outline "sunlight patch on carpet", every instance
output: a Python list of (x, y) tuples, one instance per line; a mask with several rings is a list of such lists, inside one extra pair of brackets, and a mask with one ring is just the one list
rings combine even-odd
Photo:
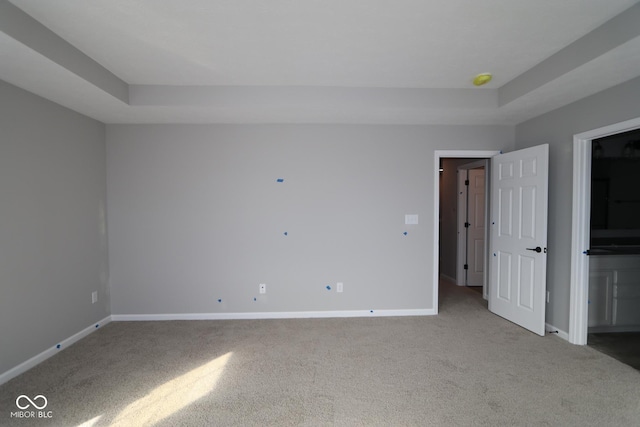
[(177, 412), (203, 397), (213, 390), (226, 365), (232, 354), (230, 352), (167, 382), (157, 387), (148, 394), (132, 403), (117, 415), (111, 426), (150, 426), (155, 424)]
[(77, 425), (77, 427), (92, 427), (101, 419), (103, 415), (99, 415), (81, 424)]

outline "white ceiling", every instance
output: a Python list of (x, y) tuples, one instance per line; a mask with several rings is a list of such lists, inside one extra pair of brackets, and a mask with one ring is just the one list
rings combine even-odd
[[(302, 123), (514, 124), (640, 75), (640, 6), (636, 0), (270, 0), (121, 0), (99, 1), (73, 0), (0, 0), (0, 55), (1, 79), (107, 123)], [(482, 89), (470, 84), (475, 73), (492, 72), (495, 79)]]

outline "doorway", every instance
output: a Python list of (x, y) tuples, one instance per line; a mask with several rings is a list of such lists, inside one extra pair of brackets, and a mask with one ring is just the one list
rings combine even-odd
[(571, 268), (570, 301), (570, 310), (568, 339), (572, 344), (586, 345), (588, 333), (589, 258), (587, 250), (590, 246), (591, 204), (592, 140), (634, 130), (640, 128), (640, 118), (630, 120), (583, 133), (574, 135), (573, 150), (573, 178)]
[[(444, 159), (456, 160), (459, 164), (468, 163), (481, 159), (488, 159), (500, 153), (499, 151), (470, 150), (436, 150), (434, 158), (434, 219), (434, 249), (433, 283), (439, 283), (441, 275), (440, 265), (441, 257), (441, 242), (442, 238), (441, 233), (443, 227), (441, 219), (445, 216), (450, 217), (451, 212), (441, 212), (441, 199), (444, 195), (441, 191), (442, 186), (441, 179), (441, 168)], [(449, 273), (443, 275), (443, 279), (455, 282), (457, 282), (455, 271), (457, 264), (457, 220), (458, 216), (454, 215), (455, 232), (453, 240), (454, 244), (454, 262), (453, 275), (450, 268), (448, 269)], [(438, 286), (434, 286), (433, 295), (434, 306), (437, 314), (439, 301), (439, 291)], [(445, 244), (451, 254), (451, 247), (452, 239), (450, 237)], [(484, 282), (488, 283), (488, 269), (484, 268), (484, 272), (485, 277)], [(453, 197), (457, 200), (457, 191), (454, 190), (454, 194), (447, 193), (447, 197)], [(457, 177), (454, 182), (454, 188), (457, 188)], [(451, 230), (447, 228), (448, 235), (451, 236)], [(485, 239), (485, 245), (489, 243)], [(485, 197), (489, 197), (487, 193)]]
[(640, 371), (640, 245), (640, 188), (633, 184), (640, 181), (640, 129), (592, 140), (591, 194), (589, 267), (588, 345)]
[(459, 170), (465, 165), (478, 160), (473, 158), (442, 158), (440, 168), (440, 210), (439, 214), (440, 232), (440, 249), (439, 253), (440, 261), (439, 265), (440, 271), (440, 277), (459, 286), (466, 286), (466, 275), (464, 274), (463, 265), (466, 261), (466, 236), (464, 224), (467, 220), (467, 211), (466, 207), (467, 193), (464, 183), (467, 173), (467, 169)]
[(485, 159), (463, 164), (457, 167), (457, 204), (458, 208), (457, 217), (457, 282), (458, 286), (480, 287), (486, 300), (486, 261), (485, 256), (488, 239), (486, 223), (488, 216), (489, 203), (487, 198), (489, 194), (489, 182), (487, 178), (489, 159)]
[[(486, 273), (490, 280), (488, 294), (488, 309), (495, 314), (536, 334), (545, 336), (545, 307), (547, 244), (547, 213), (549, 162), (549, 144), (541, 144), (497, 156), (500, 152), (435, 151), (434, 179), (434, 245), (433, 282), (438, 284), (439, 270), (440, 223), (438, 219), (440, 211), (440, 187), (439, 176), (441, 159), (449, 157), (466, 157), (491, 158), (490, 198), (491, 202), (490, 236), (491, 256), (485, 256), (492, 261), (486, 265)], [(433, 286), (434, 300), (438, 302), (438, 288)]]

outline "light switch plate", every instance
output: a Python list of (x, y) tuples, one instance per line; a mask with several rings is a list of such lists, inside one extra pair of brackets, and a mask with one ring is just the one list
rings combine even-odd
[(419, 223), (418, 214), (406, 214), (405, 217), (405, 224), (410, 225), (415, 225)]

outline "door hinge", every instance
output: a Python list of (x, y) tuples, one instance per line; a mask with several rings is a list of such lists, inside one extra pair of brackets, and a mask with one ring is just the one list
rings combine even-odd
[(464, 264), (464, 269), (467, 270), (468, 270), (468, 264)]
[(468, 179), (466, 180), (465, 181), (465, 185), (468, 186), (469, 186), (470, 182)]
[(469, 228), (470, 227), (470, 223), (466, 222), (465, 221), (464, 226), (465, 228)]

